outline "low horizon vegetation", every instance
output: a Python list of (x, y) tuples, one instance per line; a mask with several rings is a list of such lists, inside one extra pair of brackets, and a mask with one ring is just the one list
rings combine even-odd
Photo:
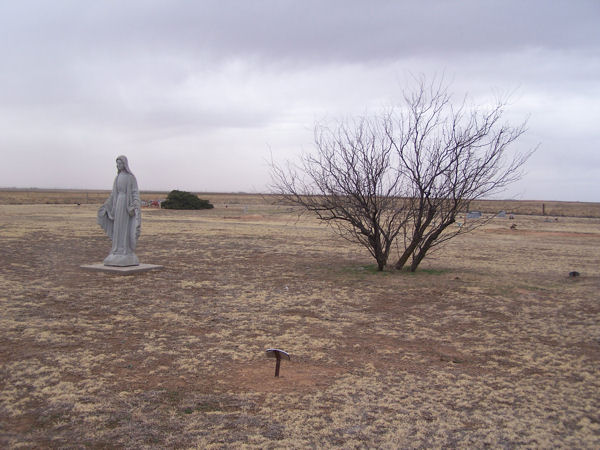
[(196, 195), (186, 191), (172, 190), (167, 196), (167, 198), (160, 203), (161, 208), (165, 209), (186, 210), (196, 210), (211, 209), (215, 207), (207, 200), (201, 199)]
[[(600, 218), (600, 202), (561, 201), (551, 200), (497, 199), (481, 199), (470, 202), (470, 210), (477, 211), (487, 214), (494, 214), (505, 210), (507, 214), (530, 215), (545, 215), (549, 217), (563, 217)], [(78, 204), (82, 205), (91, 204), (102, 204), (110, 193), (110, 190), (46, 189), (15, 189), (0, 188), (0, 205), (25, 205), (48, 204), (59, 205)], [(253, 193), (224, 193), (194, 192), (195, 195), (205, 197), (218, 208), (226, 205), (247, 204), (261, 204), (267, 202), (277, 203), (275, 194)], [(168, 191), (148, 191), (140, 190), (140, 196), (143, 201), (161, 200), (167, 197)]]

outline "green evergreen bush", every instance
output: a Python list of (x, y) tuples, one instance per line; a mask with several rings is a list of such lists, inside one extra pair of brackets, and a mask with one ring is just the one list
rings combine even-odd
[(161, 208), (168, 209), (187, 210), (210, 209), (214, 207), (209, 201), (198, 198), (198, 196), (185, 191), (172, 190), (168, 195), (166, 200), (161, 203)]

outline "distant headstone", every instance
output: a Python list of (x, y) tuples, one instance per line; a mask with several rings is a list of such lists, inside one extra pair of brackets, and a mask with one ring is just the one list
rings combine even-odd
[(480, 218), (482, 217), (482, 213), (479, 211), (471, 211), (467, 213), (467, 219), (475, 219)]
[(113, 184), (112, 192), (109, 197), (101, 207), (98, 212), (97, 222), (112, 240), (112, 249), (104, 261), (104, 266), (115, 266), (122, 267), (139, 265), (139, 261), (134, 252), (141, 229), (141, 204), (137, 182), (135, 177), (129, 168), (127, 157), (121, 155), (115, 160), (118, 172)]
[(500, 211), (497, 215), (498, 218), (506, 218), (506, 211)]

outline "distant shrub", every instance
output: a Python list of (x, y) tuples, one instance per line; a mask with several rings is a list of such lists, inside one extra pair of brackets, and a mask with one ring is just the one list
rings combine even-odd
[(198, 196), (185, 191), (172, 190), (168, 195), (166, 200), (161, 203), (161, 208), (168, 209), (187, 210), (210, 209), (214, 207), (209, 201), (198, 198)]

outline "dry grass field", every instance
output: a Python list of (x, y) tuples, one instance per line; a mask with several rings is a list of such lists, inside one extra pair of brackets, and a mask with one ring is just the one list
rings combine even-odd
[[(164, 270), (127, 276), (81, 270), (80, 265), (101, 262), (110, 249), (110, 241), (95, 223), (97, 204), (0, 204), (0, 448), (452, 448), (600, 448), (600, 218), (560, 217), (557, 221), (534, 215), (517, 215), (514, 220), (498, 218), (473, 233), (458, 238), (425, 260), (417, 273), (376, 272), (367, 251), (342, 240), (311, 218), (298, 218), (289, 208), (262, 203), (259, 196), (220, 196), (208, 197), (216, 209), (192, 212), (145, 209), (137, 254), (143, 263), (165, 265)], [(273, 346), (290, 352), (291, 361), (283, 361), (279, 379), (274, 377), (274, 360), (266, 358), (265, 350)], [(575, 279), (567, 276), (574, 269), (582, 274)]]

